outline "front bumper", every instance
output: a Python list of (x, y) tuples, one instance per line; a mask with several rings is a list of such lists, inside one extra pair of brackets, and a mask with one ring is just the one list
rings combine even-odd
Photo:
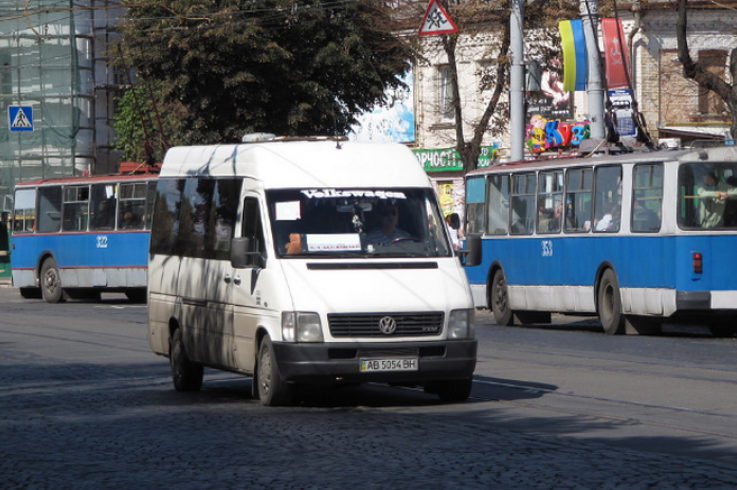
[[(466, 340), (426, 342), (359, 343), (355, 342), (347, 343), (272, 343), (281, 376), (286, 382), (366, 382), (421, 383), (427, 381), (467, 379), (472, 376), (476, 362), (477, 339)], [(360, 359), (388, 359), (416, 357), (418, 361), (418, 371), (360, 372)]]

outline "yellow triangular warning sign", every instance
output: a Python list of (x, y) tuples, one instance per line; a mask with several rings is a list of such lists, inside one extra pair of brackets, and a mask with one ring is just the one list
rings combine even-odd
[(431, 0), (424, 18), (419, 31), (419, 35), (432, 35), (454, 33), (459, 30), (443, 6), (436, 0)]

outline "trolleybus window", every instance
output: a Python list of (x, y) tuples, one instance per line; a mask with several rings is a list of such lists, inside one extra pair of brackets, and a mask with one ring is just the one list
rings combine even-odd
[(90, 230), (113, 230), (115, 226), (116, 207), (117, 203), (116, 185), (112, 184), (96, 184), (91, 186), (91, 207), (90, 212), (91, 216), (90, 225)]
[(36, 205), (36, 189), (18, 190), (15, 196), (14, 211), (15, 215), (14, 228), (14, 233), (29, 233), (35, 231), (35, 225), (36, 213), (35, 209)]
[(536, 213), (535, 206), (536, 176), (533, 172), (528, 174), (523, 174), (513, 175), (513, 186), (511, 200), (512, 205), (511, 228), (512, 235), (528, 234), (532, 234), (534, 230), (535, 217)]
[(38, 232), (44, 233), (59, 232), (61, 225), (61, 186), (39, 187), (39, 201), (38, 224)]
[(663, 168), (662, 164), (656, 164), (652, 165), (641, 165), (635, 166), (633, 175), (632, 232), (656, 232), (660, 230), (662, 212), (663, 184)]
[(594, 232), (618, 232), (620, 228), (621, 218), (622, 182), (622, 173), (621, 166), (604, 166), (596, 168), (595, 173), (595, 203), (594, 207), (595, 223)]
[(583, 169), (574, 169), (568, 170), (567, 175), (566, 213), (565, 218), (565, 228), (566, 232), (587, 232), (591, 230), (592, 209), (593, 172), (591, 168), (585, 168)]
[(69, 186), (64, 189), (64, 204), (63, 211), (64, 215), (63, 226), (63, 231), (87, 231), (87, 226), (89, 214), (89, 186)]
[(508, 234), (510, 193), (509, 184), (510, 179), (508, 175), (490, 175), (488, 179), (487, 203), (488, 217), (487, 221), (489, 234), (496, 235), (504, 235)]
[(559, 233), (561, 229), (561, 224), (563, 193), (563, 171), (556, 171), (554, 172), (542, 172), (539, 174), (538, 215), (538, 226), (537, 230), (539, 234), (546, 234)]
[(678, 175), (679, 195), (679, 204), (678, 223), (681, 228), (688, 229), (728, 229), (737, 227), (737, 163), (721, 163), (705, 165), (701, 163), (693, 164), (685, 164), (680, 167)]
[(468, 179), (467, 186), (466, 213), (466, 219), (467, 223), (466, 228), (467, 233), (484, 233), (484, 214), (485, 192), (484, 177), (478, 177), (480, 178)]

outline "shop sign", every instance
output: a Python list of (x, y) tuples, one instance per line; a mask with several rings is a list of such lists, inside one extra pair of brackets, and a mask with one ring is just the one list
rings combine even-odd
[[(445, 149), (423, 149), (413, 150), (416, 157), (425, 170), (429, 172), (436, 171), (463, 171), (463, 163), (457, 151), (453, 148), (447, 148)], [(481, 147), (481, 153), (478, 160), (478, 168), (489, 167), (494, 158), (500, 143), (495, 143), (491, 146), (487, 146)]]

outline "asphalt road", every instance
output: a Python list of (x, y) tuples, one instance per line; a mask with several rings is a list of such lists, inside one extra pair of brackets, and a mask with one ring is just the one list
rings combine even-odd
[(151, 353), (146, 342), (146, 305), (133, 305), (119, 295), (104, 296), (102, 302), (70, 302), (53, 306), (39, 300), (22, 300), (15, 289), (0, 286), (0, 489), (327, 489), (364, 488), (468, 489), (733, 488), (737, 483), (737, 366), (734, 361), (735, 339), (714, 339), (704, 327), (672, 328), (659, 337), (612, 337), (602, 334), (595, 320), (557, 316), (555, 326), (508, 328), (496, 326), (487, 312), (476, 315), (480, 348), (472, 398), (466, 403), (446, 404), (418, 390), (377, 385), (306, 391), (294, 407), (266, 408), (250, 397), (250, 379), (207, 369), (203, 391), (191, 395), (173, 391), (167, 360)]

